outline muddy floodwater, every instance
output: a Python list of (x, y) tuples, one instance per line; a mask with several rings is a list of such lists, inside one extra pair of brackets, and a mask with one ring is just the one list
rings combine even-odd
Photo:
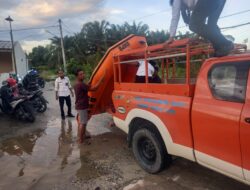
[(77, 142), (77, 127), (75, 119), (67, 119), (61, 122), (58, 104), (54, 99), (53, 86), (49, 83), (44, 91), (46, 97), (50, 103), (47, 112), (43, 114), (38, 114), (36, 122), (32, 124), (20, 122), (11, 117), (4, 115), (0, 112), (0, 190), (76, 190), (80, 189), (87, 190), (108, 190), (113, 189), (136, 190), (141, 190), (145, 189), (150, 190), (179, 190), (183, 189), (198, 190), (219, 190), (223, 189), (230, 190), (249, 190), (250, 187), (193, 163), (180, 158), (174, 158), (172, 166), (159, 174), (155, 175), (149, 175), (140, 168), (134, 159), (131, 148), (130, 150), (126, 143), (126, 135), (112, 124), (112, 119), (110, 115), (104, 114), (93, 117), (88, 124), (88, 131), (92, 137), (89, 141), (90, 144), (79, 145)]

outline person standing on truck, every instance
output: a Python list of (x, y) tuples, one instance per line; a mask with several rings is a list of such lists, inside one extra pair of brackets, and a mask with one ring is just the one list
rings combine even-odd
[[(136, 81), (134, 82), (139, 83), (145, 83), (146, 81), (146, 71), (145, 62), (144, 60), (140, 60), (139, 62), (138, 60), (139, 66), (139, 67), (136, 74)], [(152, 77), (155, 71), (153, 66), (148, 62), (147, 65), (148, 63), (148, 73), (149, 83), (152, 79)]]
[(61, 116), (62, 120), (65, 120), (64, 105), (65, 100), (68, 108), (68, 117), (76, 117), (72, 114), (71, 103), (71, 98), (70, 96), (71, 94), (73, 98), (74, 96), (74, 95), (71, 84), (69, 78), (64, 75), (64, 71), (60, 70), (58, 72), (58, 77), (55, 81), (55, 86), (56, 100), (59, 100), (60, 109), (61, 113)]
[(228, 55), (234, 48), (233, 43), (225, 38), (222, 34), (217, 24), (219, 18), (226, 2), (226, 0), (170, 0), (170, 4), (172, 7), (172, 19), (170, 27), (170, 37), (166, 44), (173, 42), (177, 30), (179, 19), (181, 13), (185, 23), (189, 25), (190, 30), (196, 33), (204, 38), (208, 40), (212, 43), (215, 50), (215, 56), (220, 57)]
[(89, 102), (88, 95), (88, 91), (95, 91), (100, 85), (103, 82), (104, 76), (100, 79), (98, 83), (94, 86), (93, 87), (88, 84), (85, 84), (84, 82), (85, 76), (83, 70), (79, 69), (78, 69), (75, 74), (76, 78), (76, 82), (74, 87), (76, 99), (75, 100), (75, 107), (77, 111), (78, 129), (78, 141), (79, 143), (83, 143), (85, 139), (90, 138), (90, 136), (86, 136), (86, 128), (89, 117), (88, 114)]

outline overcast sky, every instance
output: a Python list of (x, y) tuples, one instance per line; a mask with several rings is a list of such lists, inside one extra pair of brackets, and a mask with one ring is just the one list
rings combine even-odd
[[(59, 35), (59, 30), (57, 26), (57, 22), (60, 17), (65, 24), (63, 25), (64, 35), (72, 35), (76, 32), (79, 32), (83, 24), (89, 21), (105, 19), (111, 23), (120, 24), (127, 21), (132, 23), (134, 19), (137, 22), (142, 22), (149, 25), (151, 30), (163, 29), (168, 30), (171, 18), (171, 9), (169, 5), (169, 0), (52, 0), (0, 0), (0, 40), (10, 40), (9, 32), (4, 30), (9, 30), (9, 24), (4, 20), (9, 14), (14, 20), (13, 25), (13, 29), (20, 29), (32, 27), (44, 28), (42, 29), (36, 30), (14, 31), (14, 38), (16, 41), (20, 41), (23, 47), (26, 51), (30, 51), (32, 47), (49, 43), (48, 39), (55, 35)], [(250, 0), (228, 0), (222, 15), (223, 16), (250, 9)], [(223, 27), (235, 25), (247, 22), (250, 22), (250, 12), (246, 12), (246, 13), (222, 19), (219, 22), (220, 27)], [(236, 38), (236, 42), (242, 43), (248, 37), (250, 42), (250, 25), (238, 28), (222, 31), (226, 34), (231, 34)], [(184, 32), (188, 29), (184, 27), (179, 29)], [(182, 20), (179, 25), (184, 26)]]

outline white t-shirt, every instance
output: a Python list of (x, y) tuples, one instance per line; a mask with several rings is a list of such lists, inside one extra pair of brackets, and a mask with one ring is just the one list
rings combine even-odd
[[(136, 76), (146, 76), (146, 74), (145, 61), (143, 60), (137, 62), (139, 63), (139, 68), (138, 68)], [(148, 62), (148, 77), (152, 77), (155, 70), (153, 66)]]
[(61, 97), (66, 97), (70, 95), (70, 88), (72, 88), (70, 82), (69, 78), (68, 77), (64, 77), (62, 80), (59, 76), (55, 81), (55, 91), (59, 92), (58, 93), (58, 96)]
[(174, 0), (172, 8), (172, 18), (170, 28), (170, 36), (173, 37), (175, 36), (179, 21), (181, 12), (181, 9), (182, 3), (186, 4), (187, 6), (191, 11), (194, 10), (195, 7), (198, 1), (199, 0)]

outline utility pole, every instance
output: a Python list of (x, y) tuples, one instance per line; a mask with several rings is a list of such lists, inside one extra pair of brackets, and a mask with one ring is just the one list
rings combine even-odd
[(12, 50), (13, 63), (15, 71), (15, 74), (17, 74), (17, 68), (16, 63), (15, 50), (13, 36), (12, 27), (11, 22), (15, 21), (9, 16), (6, 18), (4, 19), (9, 22), (10, 26), (10, 34), (11, 38)]
[(65, 54), (64, 46), (63, 37), (62, 26), (62, 22), (60, 18), (58, 22), (59, 22), (60, 35), (61, 39), (61, 46), (62, 54), (63, 62), (64, 72), (67, 73), (66, 61)]

